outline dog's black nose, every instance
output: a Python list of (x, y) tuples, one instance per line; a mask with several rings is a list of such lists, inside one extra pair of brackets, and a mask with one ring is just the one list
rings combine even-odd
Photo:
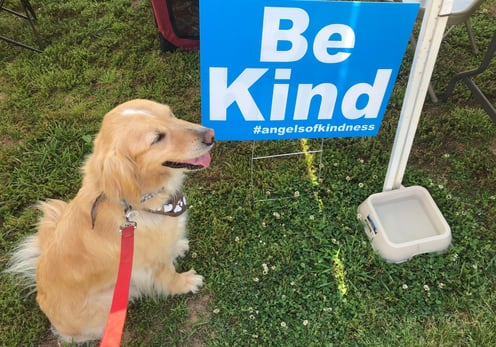
[(207, 128), (203, 135), (203, 139), (202, 143), (206, 145), (211, 145), (215, 142), (214, 137), (214, 130), (209, 128)]

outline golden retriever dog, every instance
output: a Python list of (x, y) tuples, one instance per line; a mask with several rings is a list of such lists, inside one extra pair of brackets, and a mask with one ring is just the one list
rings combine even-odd
[(132, 220), (136, 222), (134, 253), (129, 300), (145, 295), (171, 295), (197, 292), (203, 283), (203, 278), (193, 270), (182, 273), (175, 272), (175, 258), (183, 257), (189, 248), (186, 232), (186, 202), (181, 191), (185, 172), (197, 170), (209, 166), (211, 159), (209, 153), (214, 144), (214, 130), (176, 118), (167, 105), (145, 100), (132, 100), (118, 106), (105, 115), (100, 130), (95, 139), (93, 150), (82, 167), (83, 179), (81, 188), (72, 201), (49, 200), (38, 204), (42, 214), (38, 224), (37, 233), (25, 239), (15, 251), (8, 270), (28, 280), (36, 289), (38, 304), (50, 321), (55, 331), (64, 341), (80, 342), (101, 339), (109, 313), (118, 270), (120, 255), (120, 226), (125, 222), (125, 208), (132, 210)]

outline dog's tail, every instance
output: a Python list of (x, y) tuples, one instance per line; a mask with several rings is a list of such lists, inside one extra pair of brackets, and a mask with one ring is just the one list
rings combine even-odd
[[(40, 243), (38, 233), (25, 238), (15, 249), (7, 267), (6, 272), (13, 274), (18, 278), (19, 284), (29, 290), (29, 294), (36, 291), (36, 270), (39, 257), (41, 253)], [(40, 220), (38, 224), (39, 229), (46, 233), (50, 233), (54, 230), (61, 215), (66, 206), (65, 202), (58, 200), (50, 200), (46, 202), (40, 202), (37, 207), (43, 212), (43, 216)]]
[(21, 286), (29, 290), (29, 294), (36, 291), (36, 268), (40, 252), (39, 239), (37, 234), (25, 238), (17, 247), (16, 247), (7, 267), (6, 272), (11, 273), (17, 277), (18, 283)]
[(44, 202), (39, 202), (36, 207), (41, 211), (43, 215), (38, 224), (38, 229), (40, 233), (47, 234), (51, 234), (55, 229), (60, 219), (62, 214), (66, 208), (67, 203), (63, 201), (55, 199), (50, 199)]

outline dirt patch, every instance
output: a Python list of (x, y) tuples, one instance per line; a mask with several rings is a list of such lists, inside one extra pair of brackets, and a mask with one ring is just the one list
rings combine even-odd
[(203, 339), (206, 335), (207, 329), (208, 329), (206, 325), (201, 325), (202, 321), (206, 321), (210, 314), (210, 310), (209, 310), (211, 298), (211, 294), (206, 292), (204, 295), (198, 296), (188, 302), (187, 306), (188, 314), (188, 318), (187, 323), (185, 328), (189, 333), (191, 337), (184, 346), (193, 347), (201, 347), (205, 345), (205, 343)]
[(17, 144), (17, 142), (15, 141), (10, 137), (6, 135), (0, 135), (0, 144), (3, 146), (13, 146)]
[(496, 137), (494, 137), (491, 144), (489, 145), (489, 149), (495, 156), (496, 154)]
[(46, 336), (43, 340), (39, 342), (38, 346), (41, 347), (49, 347), (62, 346), (62, 344), (57, 338), (51, 331), (47, 331)]

